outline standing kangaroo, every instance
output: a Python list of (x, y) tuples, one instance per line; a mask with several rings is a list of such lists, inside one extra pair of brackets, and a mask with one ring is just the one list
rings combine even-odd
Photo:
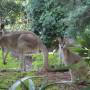
[(61, 49), (63, 53), (64, 58), (63, 61), (64, 59), (64, 64), (72, 67), (69, 68), (69, 70), (71, 77), (72, 82), (73, 81), (78, 81), (76, 80), (82, 81), (86, 80), (87, 76), (88, 70), (87, 66), (85, 62), (82, 58), (82, 57), (77, 54), (73, 53), (69, 50), (70, 43), (68, 39), (62, 38), (58, 38), (59, 43), (61, 47)]
[(42, 42), (37, 35), (30, 31), (15, 31), (13, 32), (8, 32), (1, 36), (0, 37), (0, 46), (3, 48), (7, 48), (9, 50), (14, 50), (15, 52), (15, 50), (19, 52), (20, 54), (20, 59), (22, 59), (21, 68), (23, 68), (23, 70), (25, 70), (25, 66), (24, 63), (25, 65), (24, 54), (29, 52), (29, 51), (37, 49), (41, 49), (43, 53), (44, 57), (44, 69), (47, 70), (48, 68), (48, 51), (46, 47)]

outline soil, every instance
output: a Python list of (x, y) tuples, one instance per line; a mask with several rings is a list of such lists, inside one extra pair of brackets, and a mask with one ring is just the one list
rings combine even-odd
[[(66, 82), (70, 82), (71, 81), (71, 78), (70, 75), (68, 71), (67, 72), (38, 72), (37, 74), (41, 76), (42, 75), (42, 76), (46, 76), (48, 81), (48, 82), (60, 82), (60, 81), (66, 81)], [(90, 84), (86, 85), (86, 83), (84, 84), (84, 82), (81, 82), (79, 85), (78, 83), (73, 83), (71, 82), (71, 84), (67, 83), (68, 84), (68, 86), (66, 85), (66, 87), (69, 87), (66, 89), (65, 90), (82, 90), (82, 89), (85, 89), (86, 90), (85, 88), (87, 88), (89, 86), (89, 89), (87, 89), (87, 90), (90, 90)], [(59, 83), (59, 86), (61, 88), (62, 84), (60, 85), (60, 83)], [(65, 83), (64, 83), (65, 84)], [(64, 89), (63, 90), (64, 90)]]
[(70, 81), (71, 79), (69, 72), (38, 72), (37, 74), (41, 76), (42, 74), (42, 76), (46, 76), (47, 77), (49, 81), (58, 81), (63, 80)]

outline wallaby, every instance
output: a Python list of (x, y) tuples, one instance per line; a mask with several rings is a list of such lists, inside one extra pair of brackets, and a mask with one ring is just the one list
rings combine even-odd
[(85, 62), (82, 58), (82, 57), (77, 54), (74, 53), (69, 50), (69, 46), (73, 44), (69, 42), (69, 39), (62, 38), (58, 38), (59, 43), (62, 51), (63, 53), (64, 58), (63, 56), (64, 63), (65, 65), (70, 66), (71, 66), (69, 69), (69, 70), (71, 77), (72, 82), (79, 80), (80, 81), (85, 81), (87, 77), (88, 70), (87, 66)]
[(25, 64), (24, 58), (24, 54), (29, 52), (29, 51), (37, 49), (41, 49), (44, 54), (44, 67), (46, 71), (48, 67), (48, 51), (46, 47), (42, 42), (37, 35), (30, 31), (15, 31), (13, 32), (8, 32), (4, 34), (1, 36), (0, 37), (0, 46), (3, 48), (7, 48), (9, 50), (15, 50), (19, 52), (20, 54), (20, 59), (22, 59), (21, 67), (25, 70), (25, 67), (24, 62)]

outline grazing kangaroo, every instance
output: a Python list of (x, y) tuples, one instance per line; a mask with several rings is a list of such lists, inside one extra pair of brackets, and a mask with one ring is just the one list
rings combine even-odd
[(68, 39), (62, 38), (58, 38), (59, 43), (61, 47), (61, 49), (63, 53), (64, 58), (63, 61), (64, 59), (64, 64), (72, 67), (69, 68), (69, 70), (71, 77), (72, 82), (73, 81), (77, 81), (77, 80), (81, 81), (85, 81), (87, 77), (88, 70), (87, 66), (85, 62), (82, 58), (82, 57), (76, 54), (71, 52), (69, 49), (69, 46), (72, 44), (70, 44)]
[(20, 59), (22, 60), (21, 67), (25, 72), (25, 66), (24, 63), (25, 65), (24, 54), (25, 54), (31, 51), (31, 50), (40, 49), (42, 50), (44, 57), (44, 69), (47, 70), (48, 68), (48, 51), (46, 47), (42, 42), (37, 35), (30, 31), (16, 31), (12, 32), (8, 32), (4, 34), (1, 36), (0, 37), (0, 46), (3, 48), (8, 48), (6, 49), (11, 50), (18, 51), (20, 54)]

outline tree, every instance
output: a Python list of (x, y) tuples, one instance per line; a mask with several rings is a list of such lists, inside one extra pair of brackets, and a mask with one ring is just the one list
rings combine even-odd
[(68, 36), (76, 38), (78, 34), (83, 30), (81, 29), (85, 30), (85, 28), (89, 22), (90, 20), (88, 20), (90, 17), (89, 13), (90, 9), (89, 10), (90, 6), (90, 1), (88, 0), (59, 0), (31, 0), (29, 4), (28, 3), (30, 10), (30, 16), (32, 20), (31, 26), (32, 24), (32, 29), (30, 29), (36, 33), (36, 34), (40, 35), (40, 36), (45, 44), (48, 46), (46, 47), (51, 47), (53, 39), (55, 39), (55, 37), (62, 36)]
[[(64, 13), (61, 9), (61, 6), (58, 5), (61, 3), (56, 2), (56, 4), (54, 0), (46, 1), (48, 0), (38, 0), (38, 3), (37, 0), (32, 0), (31, 3), (31, 11), (32, 25), (32, 30), (37, 34), (41, 36), (41, 38), (48, 47), (50, 47), (53, 39), (57, 36), (59, 35), (57, 34), (61, 34), (60, 31), (65, 28), (64, 25), (63, 21), (62, 23), (60, 23), (60, 19), (63, 18), (64, 18)], [(57, 23), (59, 24), (56, 24)]]
[(6, 24), (14, 24), (16, 20), (20, 15), (20, 14), (22, 11), (23, 7), (21, 3), (16, 3), (15, 1), (11, 0), (1, 0), (0, 3), (1, 1), (0, 6), (0, 17), (1, 17), (6, 20)]

